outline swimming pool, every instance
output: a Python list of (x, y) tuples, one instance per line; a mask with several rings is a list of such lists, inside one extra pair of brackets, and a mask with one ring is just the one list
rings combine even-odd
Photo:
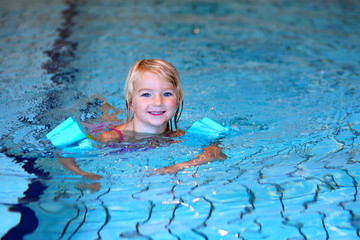
[[(1, 43), (0, 98), (1, 117), (0, 176), (2, 184), (0, 191), (0, 235), (5, 239), (78, 239), (91, 238), (116, 239), (121, 238), (138, 239), (356, 239), (360, 237), (359, 183), (360, 179), (359, 137), (360, 127), (359, 35), (360, 5), (359, 1), (287, 1), (283, 0), (259, 1), (133, 1), (19, 0), (15, 2), (0, 2)], [(193, 122), (206, 116), (233, 130), (219, 142), (229, 158), (225, 161), (187, 169), (175, 175), (151, 175), (145, 170), (187, 160), (200, 149), (185, 142), (142, 152), (106, 155), (101, 151), (77, 157), (77, 163), (84, 169), (105, 176), (99, 181), (85, 180), (64, 169), (56, 160), (56, 152), (45, 139), (45, 134), (71, 114), (87, 124), (97, 124), (101, 116), (110, 114), (99, 108), (104, 101), (120, 109), (124, 110), (123, 86), (129, 67), (140, 58), (163, 58), (178, 67), (184, 86), (185, 104), (179, 128), (187, 129)], [(125, 113), (116, 113), (118, 119), (125, 119)]]

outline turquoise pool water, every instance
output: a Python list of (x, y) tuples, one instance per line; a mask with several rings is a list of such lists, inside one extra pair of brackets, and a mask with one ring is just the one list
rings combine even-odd
[[(288, 1), (282, 0), (260, 1), (134, 1), (19, 0), (0, 2), (0, 87), (1, 128), (0, 133), (0, 197), (0, 237), (7, 239), (237, 239), (360, 239), (360, 212), (359, 195), (360, 165), (359, 148), (360, 118), (359, 37), (360, 5), (359, 1)], [(187, 169), (175, 175), (150, 175), (146, 170), (188, 160), (202, 149), (185, 142), (134, 153), (110, 154), (101, 150), (80, 156), (75, 160), (83, 169), (105, 176), (99, 181), (86, 180), (67, 171), (57, 161), (57, 151), (45, 140), (45, 134), (69, 116), (75, 116), (85, 124), (98, 124), (101, 117), (114, 113), (118, 119), (125, 119), (123, 87), (129, 67), (140, 58), (162, 58), (176, 65), (182, 78), (185, 95), (185, 105), (180, 124), (181, 129), (188, 129), (194, 121), (208, 117), (233, 130), (219, 142), (229, 158), (225, 161)], [(106, 102), (118, 108), (119, 112), (107, 112), (99, 107)]]

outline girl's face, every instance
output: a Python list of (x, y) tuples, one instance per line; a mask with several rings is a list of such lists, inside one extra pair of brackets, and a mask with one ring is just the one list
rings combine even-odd
[(155, 74), (150, 72), (145, 72), (140, 79), (134, 82), (134, 92), (132, 100), (130, 103), (130, 110), (134, 112), (133, 127), (133, 131), (159, 134), (165, 132), (168, 121), (173, 117), (175, 112), (178, 107), (177, 100), (177, 95), (173, 85)]

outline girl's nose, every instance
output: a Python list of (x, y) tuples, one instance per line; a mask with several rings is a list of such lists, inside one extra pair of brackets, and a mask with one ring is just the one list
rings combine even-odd
[(163, 97), (160, 95), (155, 95), (153, 99), (153, 105), (155, 106), (159, 106), (163, 105)]

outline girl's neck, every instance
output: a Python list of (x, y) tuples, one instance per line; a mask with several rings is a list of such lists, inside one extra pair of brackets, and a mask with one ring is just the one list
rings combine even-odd
[(134, 119), (133, 119), (126, 123), (124, 129), (122, 130), (134, 131), (132, 132), (143, 134), (151, 134), (158, 135), (163, 134), (168, 132), (167, 127), (167, 125), (158, 127), (149, 128), (145, 129), (141, 129), (139, 126), (138, 128), (134, 120)]

